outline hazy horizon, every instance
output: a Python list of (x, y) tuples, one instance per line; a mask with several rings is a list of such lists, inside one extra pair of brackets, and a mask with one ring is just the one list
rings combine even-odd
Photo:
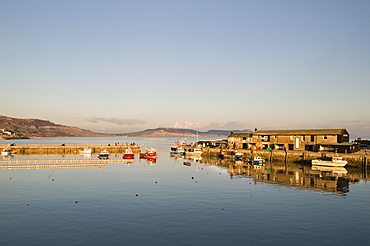
[(204, 131), (215, 129), (293, 129), (346, 128), (353, 137), (370, 138), (370, 114), (368, 104), (370, 88), (370, 33), (368, 25), (370, 21), (370, 1), (361, 0), (357, 1), (296, 1), (292, 0), (272, 1), (213, 0), (191, 1), (140, 0), (76, 1), (17, 0), (2, 2), (0, 13), (0, 26), (2, 33), (0, 40), (0, 80), (3, 87), (1, 113), (9, 117), (46, 119), (58, 124), (78, 127), (96, 132), (115, 133), (137, 132), (144, 129), (162, 127), (186, 128)]

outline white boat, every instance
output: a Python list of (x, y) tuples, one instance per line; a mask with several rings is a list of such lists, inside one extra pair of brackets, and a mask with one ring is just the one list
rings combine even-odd
[(257, 165), (264, 165), (265, 160), (260, 157), (261, 156), (257, 156), (253, 159), (248, 160), (249, 165), (250, 164)]
[(4, 148), (1, 153), (3, 157), (4, 156), (10, 156), (12, 153), (13, 152), (9, 149)]
[(195, 149), (190, 149), (187, 151), (185, 153), (186, 156), (201, 156), (202, 154), (202, 150), (199, 148), (193, 148)]
[(80, 150), (80, 154), (81, 154), (85, 155), (92, 154), (92, 149), (90, 148), (84, 148), (84, 150)]
[(316, 159), (311, 161), (313, 165), (331, 166), (336, 167), (344, 167), (348, 162), (344, 160), (343, 161), (343, 157), (335, 156), (336, 157), (332, 157), (331, 160), (322, 160)]

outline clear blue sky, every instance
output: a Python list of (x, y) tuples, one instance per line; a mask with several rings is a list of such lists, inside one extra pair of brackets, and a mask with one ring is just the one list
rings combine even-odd
[(370, 137), (370, 1), (312, 0), (251, 1), (243, 0), (177, 0), (97, 0), (33, 1), (25, 0), (0, 0), (0, 70), (1, 94), (0, 114), (11, 117), (44, 119), (60, 124), (79, 127), (99, 132), (122, 133), (160, 127), (177, 127), (201, 130), (216, 129), (255, 129), (347, 128), (352, 137)]

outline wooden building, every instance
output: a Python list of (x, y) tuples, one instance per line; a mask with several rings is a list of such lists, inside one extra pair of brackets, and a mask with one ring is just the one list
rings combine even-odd
[(318, 129), (296, 130), (256, 130), (257, 131), (250, 133), (231, 133), (228, 137), (229, 146), (234, 146), (234, 148), (247, 149), (287, 150), (308, 151), (320, 151), (344, 153), (352, 153), (360, 150), (359, 144), (354, 142), (349, 142), (349, 132), (345, 129)]

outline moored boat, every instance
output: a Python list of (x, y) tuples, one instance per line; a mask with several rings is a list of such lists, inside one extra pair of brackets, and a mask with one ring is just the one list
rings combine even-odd
[(140, 154), (140, 158), (156, 158), (158, 156), (156, 150), (153, 148), (149, 148), (148, 150), (147, 148), (145, 152), (141, 152)]
[(85, 155), (92, 154), (92, 149), (90, 148), (84, 148), (84, 150), (80, 150), (80, 154), (81, 154)]
[(4, 148), (1, 153), (3, 157), (4, 156), (10, 156), (12, 153), (13, 152), (9, 149)]
[(180, 146), (176, 145), (172, 145), (171, 148), (170, 155), (184, 155), (185, 151), (184, 148), (183, 148)]
[(195, 148), (191, 149), (187, 149), (189, 150), (185, 151), (185, 155), (188, 156), (201, 156), (202, 154), (202, 150), (199, 148)]
[(124, 159), (134, 159), (135, 157), (133, 151), (132, 152), (131, 148), (127, 148), (125, 151), (124, 155), (123, 156)]
[(181, 142), (177, 141), (176, 140), (172, 146), (171, 145), (170, 154), (172, 156), (179, 156), (179, 155), (181, 156), (185, 154), (185, 151), (183, 147), (182, 148), (182, 144), (185, 142), (184, 138)]
[(111, 154), (105, 149), (99, 153), (98, 158), (101, 159), (108, 159), (109, 158), (109, 154)]
[(265, 160), (260, 157), (261, 156), (257, 156), (253, 159), (251, 159), (247, 161), (249, 164), (258, 165), (264, 165)]
[(328, 160), (324, 160), (316, 159), (311, 161), (312, 164), (315, 165), (329, 166), (336, 167), (344, 167), (348, 162), (344, 160), (343, 161), (343, 157), (335, 156)]

